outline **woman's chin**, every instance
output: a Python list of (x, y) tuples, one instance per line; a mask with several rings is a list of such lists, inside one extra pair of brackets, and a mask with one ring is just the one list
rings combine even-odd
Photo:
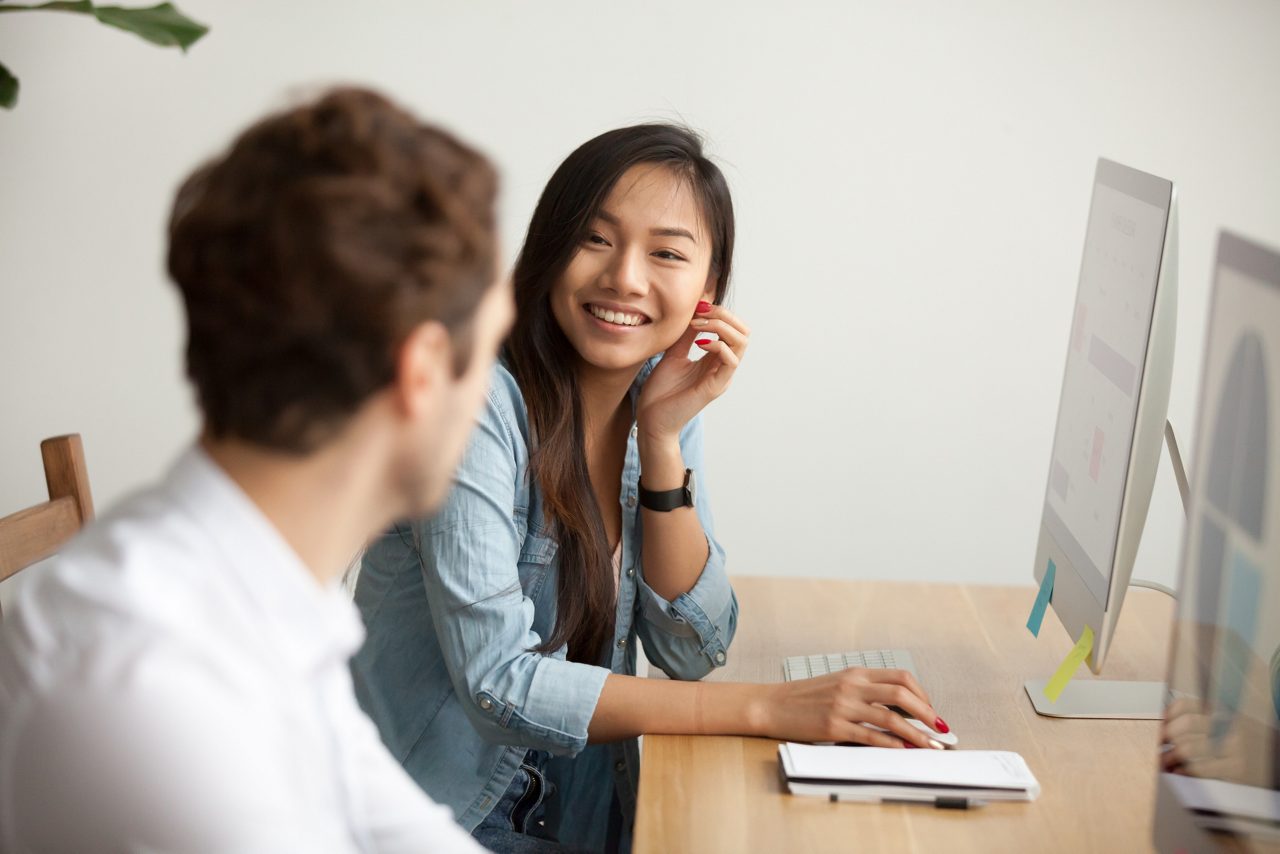
[(629, 347), (588, 347), (579, 351), (579, 355), (583, 362), (592, 369), (609, 372), (638, 371), (652, 354), (647, 354), (645, 350)]

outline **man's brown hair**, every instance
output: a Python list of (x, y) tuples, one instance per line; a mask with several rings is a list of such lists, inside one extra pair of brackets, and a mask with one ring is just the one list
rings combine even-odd
[(187, 366), (212, 438), (238, 438), (286, 452), (309, 452), (335, 434), (365, 399), (394, 380), (396, 353), (410, 331), (426, 320), (439, 320), (455, 337), (454, 371), (465, 372), (473, 312), (495, 277), (495, 171), (482, 155), (371, 91), (338, 88), (315, 101), (266, 118), (244, 132), (224, 155), (196, 171), (178, 191), (169, 227), (168, 270), (185, 300), (188, 323)]

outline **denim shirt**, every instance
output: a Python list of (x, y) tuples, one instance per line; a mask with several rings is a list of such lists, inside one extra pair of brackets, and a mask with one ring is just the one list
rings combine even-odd
[[(461, 826), (472, 831), (502, 797), (529, 748), (550, 752), (560, 796), (550, 815), (562, 842), (601, 848), (615, 790), (626, 828), (633, 823), (639, 759), (637, 739), (587, 747), (587, 729), (608, 673), (635, 675), (637, 635), (650, 661), (674, 679), (697, 680), (724, 663), (735, 630), (738, 605), (725, 571), (725, 555), (714, 534), (704, 481), (701, 420), (693, 418), (680, 435), (684, 464), (698, 475), (695, 509), (708, 541), (708, 558), (693, 588), (669, 602), (650, 588), (643, 578), (641, 517), (638, 502), (640, 462), (635, 429), (630, 432), (618, 498), (622, 512), (622, 558), (612, 645), (598, 666), (567, 661), (565, 647), (548, 654), (532, 652), (554, 630), (558, 584), (557, 543), (547, 523), (541, 491), (529, 473), (530, 435), (527, 410), (514, 376), (500, 363), (494, 370), (487, 400), (445, 505), (435, 517), (397, 524), (366, 549), (355, 597), (367, 628), (367, 641), (352, 663), (358, 698), (392, 752), (433, 799), (452, 807)], [(644, 366), (629, 392), (633, 410), (641, 388), (657, 359)]]

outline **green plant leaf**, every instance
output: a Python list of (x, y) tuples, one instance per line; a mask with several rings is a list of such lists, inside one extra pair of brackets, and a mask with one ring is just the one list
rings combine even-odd
[(0, 108), (13, 109), (17, 101), (19, 86), (19, 81), (4, 65), (0, 63)]
[(115, 6), (96, 7), (93, 14), (100, 22), (135, 34), (152, 43), (163, 46), (176, 46), (185, 51), (208, 32), (207, 27), (187, 17), (168, 2), (146, 8), (127, 8)]
[(142, 8), (129, 8), (118, 6), (96, 6), (89, 0), (55, 0), (40, 4), (0, 5), (0, 12), (31, 11), (58, 11), (90, 15), (102, 23), (134, 34), (154, 44), (162, 46), (176, 46), (184, 51), (208, 32), (207, 27), (189, 18), (170, 3), (162, 3), (155, 6)]
[(56, 1), (33, 5), (27, 4), (16, 5), (12, 4), (0, 7), (0, 11), (4, 12), (25, 11), (61, 11), (88, 14), (93, 14), (93, 4), (88, 0), (54, 0)]

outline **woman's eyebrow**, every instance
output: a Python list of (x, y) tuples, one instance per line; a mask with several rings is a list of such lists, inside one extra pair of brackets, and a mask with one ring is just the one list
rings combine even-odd
[(696, 244), (698, 240), (687, 229), (676, 227), (658, 227), (650, 230), (650, 233), (655, 236), (680, 237), (686, 238)]
[[(654, 236), (677, 237), (683, 237), (697, 244), (697, 238), (689, 231), (683, 227), (657, 227), (650, 229), (650, 234)], [(621, 225), (620, 218), (603, 209), (597, 213), (598, 218), (611, 225), (616, 227)]]

